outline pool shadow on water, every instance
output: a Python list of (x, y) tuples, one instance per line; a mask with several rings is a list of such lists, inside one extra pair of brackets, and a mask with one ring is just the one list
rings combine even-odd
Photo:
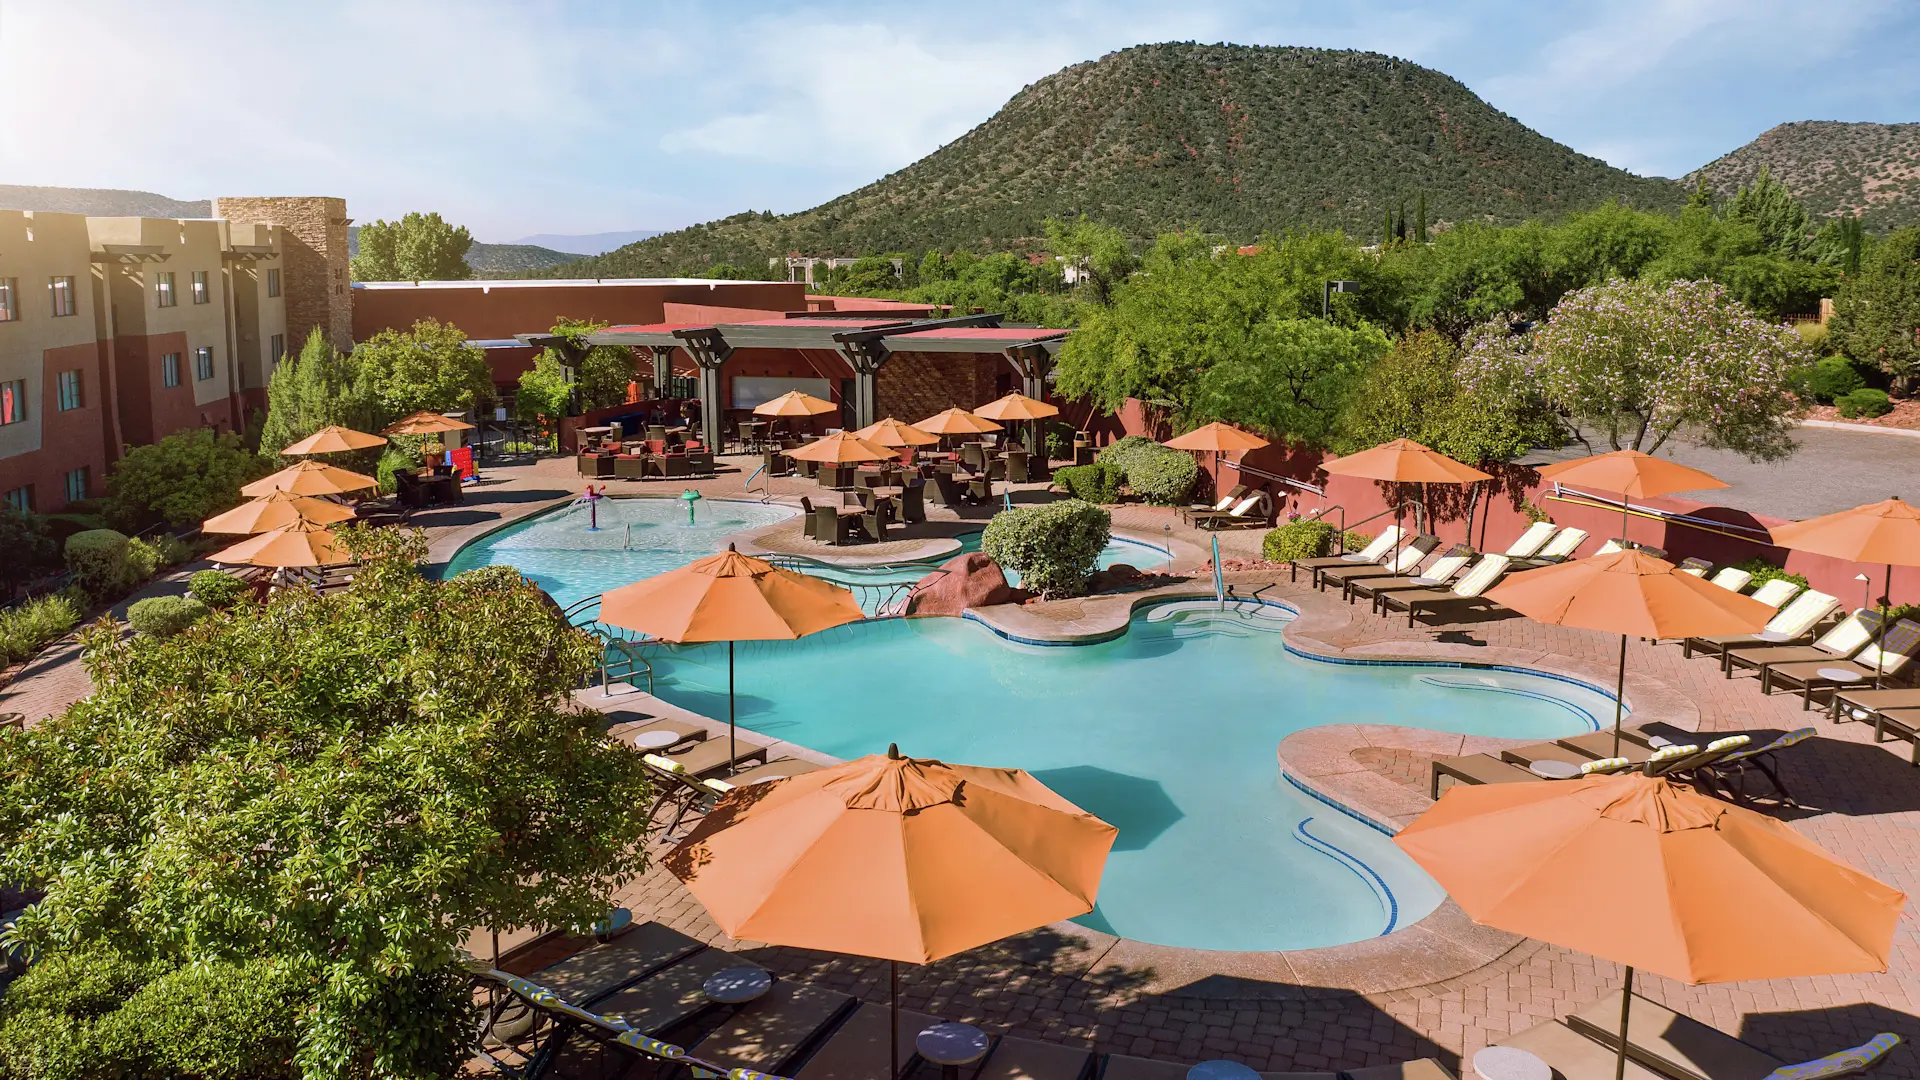
[[(1093, 766), (1082, 765), (1034, 772), (1033, 776), (1058, 794), (1117, 828), (1118, 832), (1113, 851), (1135, 851), (1144, 849), (1185, 815), (1156, 780), (1132, 776)], [(1093, 927), (1111, 933), (1107, 926)], [(1087, 918), (1098, 918), (1097, 911)]]

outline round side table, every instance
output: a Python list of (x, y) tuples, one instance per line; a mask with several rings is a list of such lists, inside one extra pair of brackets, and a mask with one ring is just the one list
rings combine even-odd
[(757, 999), (765, 994), (774, 983), (770, 973), (760, 968), (747, 966), (740, 966), (721, 970), (708, 977), (703, 984), (703, 991), (710, 1000), (722, 1004), (743, 1004)]
[(1563, 780), (1580, 776), (1580, 767), (1569, 762), (1547, 759), (1532, 761), (1528, 766), (1528, 770), (1537, 776), (1550, 780)]
[(662, 730), (647, 730), (635, 733), (631, 740), (631, 745), (636, 749), (642, 751), (662, 750), (684, 740), (684, 736), (675, 732), (661, 729)]
[(1472, 1059), (1473, 1072), (1482, 1080), (1552, 1080), (1552, 1069), (1543, 1059), (1525, 1050), (1501, 1046), (1489, 1046), (1475, 1053)]
[(1188, 1080), (1258, 1080), (1259, 1074), (1249, 1066), (1239, 1062), (1223, 1059), (1215, 1059), (1198, 1063), (1189, 1069), (1186, 1075)]
[(945, 1022), (924, 1029), (916, 1036), (915, 1047), (921, 1057), (930, 1062), (940, 1066), (943, 1080), (957, 1080), (961, 1066), (973, 1063), (985, 1056), (990, 1044), (988, 1036), (981, 1029), (965, 1023)]

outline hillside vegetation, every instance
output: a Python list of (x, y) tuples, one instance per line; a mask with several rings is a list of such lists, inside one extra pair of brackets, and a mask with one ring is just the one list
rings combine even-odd
[(903, 170), (811, 210), (784, 216), (747, 213), (673, 232), (553, 271), (566, 276), (638, 276), (698, 270), (721, 262), (756, 268), (790, 249), (825, 256), (890, 251), (1018, 249), (1040, 236), (1045, 218), (1089, 215), (1141, 240), (1170, 227), (1192, 227), (1242, 241), (1288, 227), (1341, 227), (1357, 237), (1379, 239), (1387, 213), (1412, 210), (1423, 194), (1430, 221), (1549, 219), (1613, 199), (1644, 209), (1677, 209), (1686, 195), (1670, 180), (1637, 177), (1549, 140), (1487, 104), (1459, 82), (1439, 72), (1380, 54), (1303, 48), (1162, 44), (1135, 47), (1065, 69), (1022, 90), (987, 122)]
[(1692, 172), (1685, 180), (1689, 186), (1704, 177), (1711, 189), (1722, 196), (1752, 182), (1764, 166), (1817, 218), (1859, 214), (1868, 229), (1879, 231), (1920, 223), (1920, 193), (1915, 190), (1915, 180), (1920, 177), (1920, 123), (1885, 124), (1806, 121), (1776, 125), (1749, 143)]
[(135, 216), (181, 218), (206, 218), (212, 213), (210, 200), (183, 201), (150, 192), (133, 190), (0, 185), (0, 209), (84, 214), (91, 216)]

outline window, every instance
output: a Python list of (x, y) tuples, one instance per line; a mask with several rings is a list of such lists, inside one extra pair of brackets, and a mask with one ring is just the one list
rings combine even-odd
[(77, 315), (77, 295), (74, 278), (70, 276), (51, 277), (49, 286), (52, 302), (52, 314), (56, 317)]
[(177, 306), (177, 299), (174, 292), (175, 276), (173, 272), (167, 271), (158, 271), (156, 275), (156, 295), (157, 307), (164, 308)]
[(210, 293), (208, 277), (208, 271), (192, 271), (191, 280), (191, 290), (192, 304), (201, 305), (210, 303)]
[(88, 468), (84, 466), (71, 470), (65, 474), (65, 488), (66, 498), (69, 503), (84, 501), (88, 496)]
[(0, 322), (16, 321), (20, 316), (17, 298), (17, 284), (15, 279), (7, 278), (0, 278)]
[(278, 363), (285, 355), (285, 336), (281, 334), (276, 334), (270, 336), (269, 349), (269, 361), (270, 365)]
[(266, 292), (268, 297), (279, 297), (281, 293), (281, 271), (276, 268), (268, 268), (266, 272)]
[(30, 484), (6, 491), (0, 498), (7, 504), (22, 513), (27, 513), (33, 511), (33, 488)]
[(195, 377), (197, 381), (205, 381), (213, 378), (214, 373), (213, 358), (213, 351), (211, 347), (199, 347), (194, 350), (194, 365)]
[(180, 385), (180, 353), (167, 353), (162, 356), (161, 363), (163, 383), (165, 387), (176, 387)]
[(0, 382), (0, 425), (8, 425), (25, 421), (28, 417), (27, 406), (27, 381), (22, 379)]
[(57, 407), (59, 411), (68, 411), (83, 407), (80, 369), (59, 372), (57, 379)]

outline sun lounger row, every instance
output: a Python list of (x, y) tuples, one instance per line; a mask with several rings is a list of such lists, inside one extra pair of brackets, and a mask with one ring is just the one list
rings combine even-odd
[[(706, 982), (719, 972), (758, 965), (656, 923), (646, 923), (523, 978), (480, 964), (474, 976), (486, 999), (478, 1053), (500, 1071), (528, 1080), (547, 1076), (626, 1075), (631, 1064), (651, 1065), (656, 1075), (809, 1080), (872, 1080), (888, 1073), (892, 1024), (887, 1006), (860, 1002), (842, 993), (773, 977), (766, 993), (744, 1004), (720, 1004), (706, 994)], [(970, 1080), (1184, 1080), (1190, 1066), (1002, 1035), (992, 1039), (984, 1059), (964, 1069)], [(1439, 1061), (1421, 1060), (1338, 1073), (1261, 1073), (1270, 1080), (1457, 1080)], [(900, 1014), (902, 1079), (935, 1072), (913, 1052), (916, 1034), (940, 1022), (937, 1017), (904, 1010)]]
[[(722, 795), (736, 787), (815, 771), (823, 766), (793, 758), (769, 760), (770, 744), (752, 735), (714, 736), (705, 726), (687, 721), (648, 717), (614, 724), (607, 729), (610, 737), (627, 745), (649, 744), (643, 759), (652, 772), (659, 790), (649, 818), (664, 822), (661, 836), (671, 840), (682, 823), (702, 816)], [(650, 746), (664, 741), (660, 734), (676, 736), (673, 742)]]
[[(1376, 613), (1406, 610), (1410, 627), (1418, 616), (1463, 607), (1494, 607), (1481, 595), (1514, 566), (1514, 557), (1504, 554), (1475, 557), (1471, 548), (1459, 544), (1435, 556), (1440, 542), (1431, 535), (1410, 535), (1397, 526), (1390, 526), (1363, 550), (1349, 555), (1295, 560), (1291, 571), (1295, 581), (1303, 569), (1317, 589), (1338, 585), (1346, 599), (1369, 598)], [(1567, 543), (1568, 552), (1587, 534), (1581, 533)]]
[[(1872, 1069), (1901, 1039), (1887, 1032), (1859, 1046), (1801, 1063), (1787, 1063), (1743, 1041), (1636, 995), (1631, 1002), (1627, 1025), (1626, 1076), (1635, 1080), (1833, 1080)], [(1547, 1062), (1557, 1080), (1613, 1080), (1619, 1067), (1622, 992), (1616, 991), (1563, 1020), (1550, 1020), (1502, 1041), (1499, 1045), (1525, 1050)]]
[[(1756, 795), (1747, 788), (1755, 774), (1769, 782), (1774, 797), (1791, 806), (1793, 799), (1771, 763), (1774, 755), (1815, 735), (1813, 727), (1798, 729), (1758, 743), (1748, 734), (1736, 734), (1707, 739), (1657, 725), (1623, 728), (1616, 757), (1613, 732), (1603, 731), (1501, 751), (1498, 755), (1478, 754), (1436, 758), (1430, 768), (1430, 798), (1439, 799), (1443, 779), (1470, 784), (1546, 781), (1543, 772), (1557, 771), (1569, 775), (1588, 775), (1637, 769), (1647, 774), (1681, 780), (1705, 792), (1735, 801), (1748, 801)], [(1537, 762), (1554, 762), (1571, 768), (1533, 770)]]
[[(1804, 710), (1810, 710), (1817, 692), (1833, 693), (1874, 682), (1907, 677), (1920, 653), (1920, 622), (1903, 618), (1881, 632), (1878, 613), (1870, 609), (1859, 609), (1814, 639), (1810, 629), (1839, 605), (1832, 597), (1809, 590), (1789, 605), (1761, 634), (1718, 638), (1691, 638), (1681, 644), (1688, 656), (1697, 651), (1718, 658), (1724, 676), (1730, 679), (1736, 670), (1754, 670), (1765, 694), (1779, 687), (1800, 692)], [(1837, 721), (1844, 718), (1830, 697), (1829, 708)]]

